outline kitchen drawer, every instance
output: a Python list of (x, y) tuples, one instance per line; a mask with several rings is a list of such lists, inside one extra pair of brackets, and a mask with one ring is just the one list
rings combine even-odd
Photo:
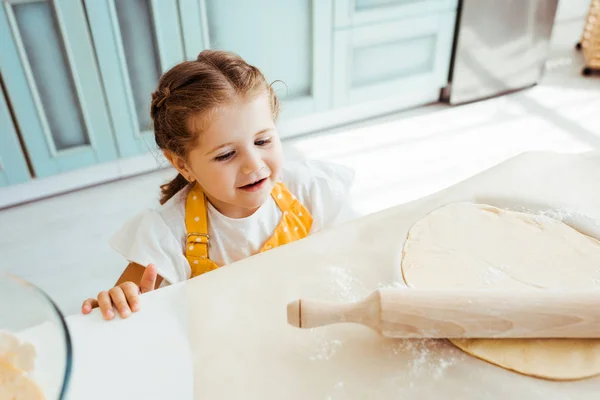
[(435, 98), (439, 90), (446, 85), (451, 54), (456, 12), (446, 12), (432, 15), (381, 23), (374, 26), (366, 26), (336, 31), (334, 37), (334, 73), (333, 77), (334, 95), (334, 106), (336, 107), (368, 101), (395, 97), (402, 98), (413, 96), (418, 92), (430, 91)]
[(432, 15), (447, 11), (455, 11), (458, 4), (458, 0), (336, 0), (334, 12), (334, 24), (336, 28), (344, 28), (360, 26), (380, 22), (403, 18), (426, 15)]

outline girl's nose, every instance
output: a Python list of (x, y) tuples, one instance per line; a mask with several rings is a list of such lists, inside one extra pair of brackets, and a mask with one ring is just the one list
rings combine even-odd
[(242, 168), (242, 172), (246, 175), (248, 175), (254, 173), (263, 168), (265, 164), (264, 163), (261, 158), (254, 154), (251, 153), (246, 156), (245, 162)]

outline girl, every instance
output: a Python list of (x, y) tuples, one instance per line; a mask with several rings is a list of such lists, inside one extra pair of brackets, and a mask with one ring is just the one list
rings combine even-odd
[(178, 64), (162, 76), (152, 98), (151, 111), (156, 143), (179, 173), (170, 183), (161, 186), (162, 196), (159, 209), (145, 211), (124, 225), (111, 240), (111, 245), (128, 260), (129, 264), (114, 287), (83, 303), (82, 312), (87, 315), (94, 307), (100, 307), (105, 320), (114, 318), (113, 305), (123, 318), (138, 310), (140, 294), (168, 284), (179, 282), (253, 255), (303, 238), (333, 223), (340, 215), (353, 176), (352, 172), (339, 166), (321, 162), (307, 162), (283, 166), (283, 152), (275, 125), (279, 110), (278, 98), (260, 71), (235, 54), (213, 50), (200, 52), (197, 60)]

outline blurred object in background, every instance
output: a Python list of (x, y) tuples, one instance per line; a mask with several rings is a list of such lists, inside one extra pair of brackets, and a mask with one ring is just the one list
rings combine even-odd
[(582, 75), (590, 75), (594, 72), (600, 72), (600, 0), (593, 0), (590, 5), (590, 9), (587, 15), (586, 22), (581, 40), (577, 45), (577, 50), (583, 50), (583, 53), (585, 61), (585, 66), (582, 71)]
[(61, 400), (65, 397), (71, 370), (72, 352), (70, 336), (62, 315), (52, 300), (38, 288), (19, 278), (6, 274), (0, 274), (0, 399)]
[(448, 86), (444, 90), (442, 98), (451, 104), (460, 104), (492, 97), (532, 86), (540, 81), (549, 52), (549, 43), (559, 0), (463, 0), (459, 5), (458, 20), (455, 44)]

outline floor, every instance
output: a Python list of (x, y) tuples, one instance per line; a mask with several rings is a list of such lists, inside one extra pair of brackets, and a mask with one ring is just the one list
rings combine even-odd
[[(540, 150), (579, 152), (600, 148), (600, 78), (584, 78), (580, 77), (581, 55), (572, 50), (581, 33), (582, 21), (581, 17), (561, 21), (554, 29), (552, 51), (546, 76), (541, 84), (531, 89), (503, 97), (453, 108), (441, 105), (430, 106), (290, 140), (284, 144), (288, 156), (327, 159), (355, 168), (356, 178), (350, 200), (357, 213), (363, 215), (425, 196), (451, 185), (522, 152)], [(0, 270), (19, 275), (44, 289), (66, 314), (78, 313), (82, 300), (112, 286), (126, 264), (107, 244), (108, 238), (124, 221), (144, 208), (156, 204), (159, 185), (172, 176), (172, 170), (161, 170), (155, 172), (0, 211)]]

